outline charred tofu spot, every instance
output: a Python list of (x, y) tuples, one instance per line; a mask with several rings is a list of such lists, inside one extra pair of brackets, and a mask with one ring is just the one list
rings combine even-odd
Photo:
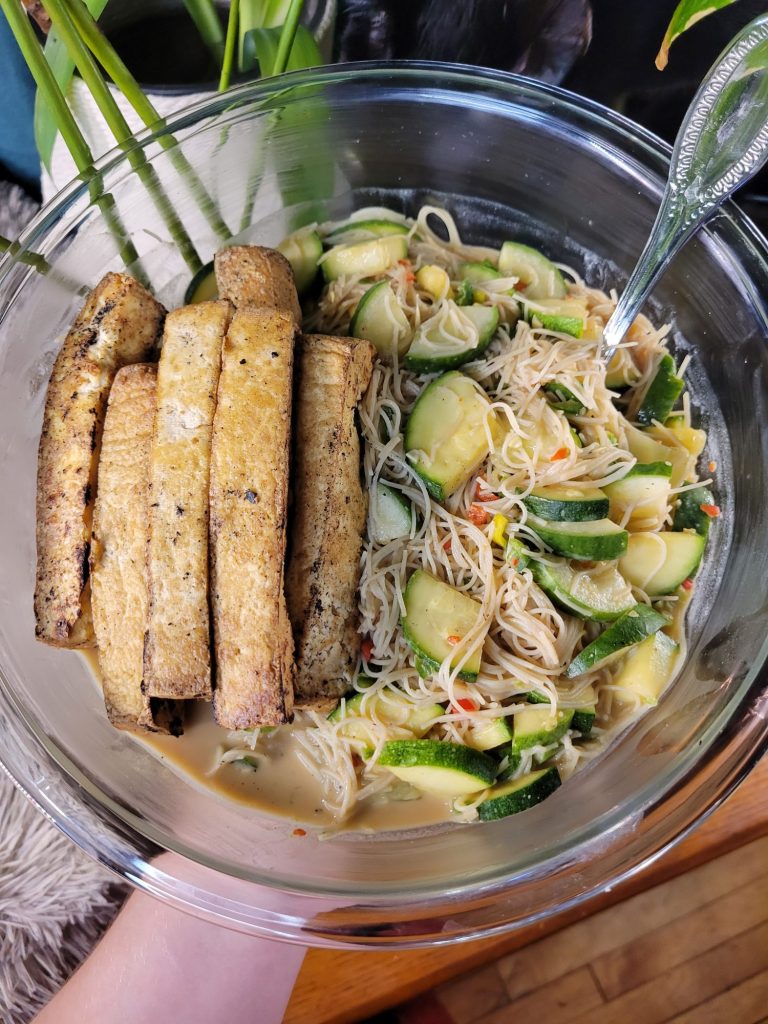
[(240, 360), (240, 365), (245, 365), (246, 363), (246, 359), (244, 358)]
[(273, 358), (277, 358), (279, 354), (278, 352), (274, 351), (271, 352), (271, 357)]
[(183, 515), (185, 510), (182, 506), (178, 505), (176, 507), (176, 514), (177, 516), (181, 516)]

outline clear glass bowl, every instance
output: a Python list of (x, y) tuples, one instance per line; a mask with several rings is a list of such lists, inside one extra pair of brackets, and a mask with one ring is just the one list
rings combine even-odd
[[(613, 748), (541, 805), (522, 815), (490, 824), (377, 835), (294, 836), (291, 822), (261, 816), (185, 783), (106, 721), (98, 694), (80, 657), (35, 643), (32, 612), (35, 467), (45, 385), (56, 346), (81, 301), (71, 282), (93, 285), (107, 269), (120, 269), (116, 247), (84, 184), (74, 183), (43, 211), (22, 239), (23, 249), (40, 252), (53, 267), (47, 277), (8, 257), (0, 265), (0, 491), (3, 497), (0, 542), (0, 747), (5, 768), (47, 815), (81, 847), (137, 886), (196, 914), (243, 930), (313, 944), (400, 946), (445, 942), (512, 928), (576, 903), (641, 868), (709, 813), (746, 774), (766, 744), (766, 581), (768, 577), (768, 313), (767, 244), (732, 205), (677, 258), (655, 293), (655, 316), (673, 321), (676, 349), (693, 353), (688, 379), (717, 463), (717, 493), (724, 515), (717, 523), (689, 617), (690, 650), (683, 673), (655, 710), (634, 724)], [(621, 288), (650, 228), (665, 178), (668, 150), (642, 129), (583, 99), (509, 75), (453, 66), (407, 64), (332, 68), (248, 86), (185, 112), (171, 126), (180, 147), (204, 180), (233, 230), (238, 230), (245, 197), (254, 191), (251, 238), (272, 244), (298, 223), (373, 202), (413, 209), (430, 198), (450, 204), (467, 239), (495, 243), (514, 235), (577, 266), (593, 285)], [(169, 304), (180, 303), (189, 274), (122, 153), (104, 158), (98, 169), (131, 232), (156, 292)], [(145, 134), (138, 142), (165, 183), (205, 260), (219, 244), (155, 135)]]

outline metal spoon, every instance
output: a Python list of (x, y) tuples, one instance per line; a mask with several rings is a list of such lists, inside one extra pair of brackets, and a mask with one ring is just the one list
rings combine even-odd
[(763, 15), (750, 23), (728, 46), (713, 67), (692, 101), (676, 138), (667, 183), (661, 205), (648, 241), (603, 332), (602, 357), (608, 363), (660, 275), (683, 244), (718, 208), (733, 191), (752, 177), (768, 159), (768, 15)]

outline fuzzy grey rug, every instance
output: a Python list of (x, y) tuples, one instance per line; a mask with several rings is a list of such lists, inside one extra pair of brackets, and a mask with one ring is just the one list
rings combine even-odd
[[(26, 1024), (87, 955), (113, 917), (125, 894), (110, 875), (62, 836), (0, 772), (0, 1024)], [(14, 239), (38, 208), (20, 189), (0, 182), (0, 234)]]

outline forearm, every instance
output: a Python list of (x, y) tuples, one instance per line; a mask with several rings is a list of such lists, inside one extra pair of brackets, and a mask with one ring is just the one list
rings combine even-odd
[(252, 937), (212, 925), (175, 910), (143, 894), (133, 894), (92, 955), (36, 1019), (36, 1024), (203, 1024), (228, 1019), (280, 1024), (305, 952), (303, 948)]

